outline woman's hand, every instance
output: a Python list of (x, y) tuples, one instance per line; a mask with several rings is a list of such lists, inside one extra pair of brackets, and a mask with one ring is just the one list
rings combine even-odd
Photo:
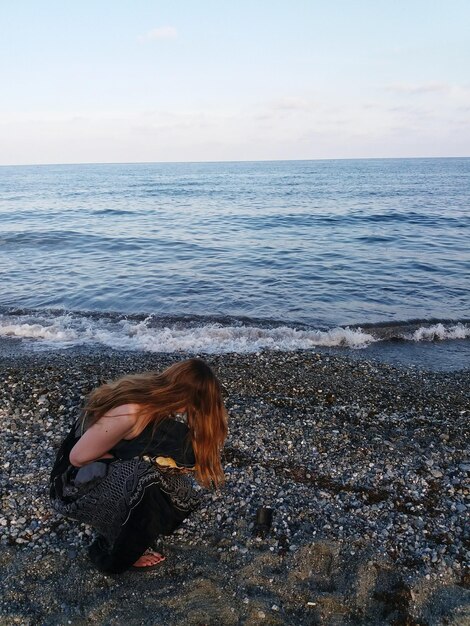
[(129, 404), (116, 407), (110, 410), (89, 428), (82, 436), (72, 449), (69, 456), (70, 463), (76, 467), (80, 467), (101, 458), (112, 458), (108, 451), (120, 441), (132, 432), (136, 425), (137, 413), (137, 409), (136, 405)]

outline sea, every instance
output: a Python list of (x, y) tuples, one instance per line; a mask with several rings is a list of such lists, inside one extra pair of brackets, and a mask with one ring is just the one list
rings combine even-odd
[(312, 350), (445, 371), (469, 369), (470, 359), (470, 158), (433, 158), (246, 162), (53, 165), (0, 167), (0, 353), (103, 347), (124, 350), (189, 354), (248, 353), (264, 351)]

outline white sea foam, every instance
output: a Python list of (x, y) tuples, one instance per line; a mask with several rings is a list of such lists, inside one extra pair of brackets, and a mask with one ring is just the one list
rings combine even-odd
[(265, 349), (286, 351), (313, 348), (317, 346), (340, 346), (356, 348), (365, 347), (375, 340), (371, 335), (359, 329), (337, 328), (325, 331), (317, 330), (301, 330), (286, 326), (272, 328), (244, 325), (225, 325), (217, 323), (211, 323), (198, 326), (184, 327), (169, 325), (161, 327), (152, 325), (152, 317), (142, 321), (102, 319), (64, 315), (49, 320), (42, 318), (32, 323), (29, 316), (0, 316), (0, 336), (34, 340), (37, 348), (66, 347), (74, 345), (98, 344), (118, 349), (154, 352), (223, 353), (231, 352), (246, 353)]
[[(286, 351), (319, 347), (335, 347), (364, 348), (371, 344), (382, 340), (374, 330), (366, 331), (359, 328), (339, 327), (328, 330), (303, 330), (287, 326), (267, 327), (252, 325), (227, 325), (216, 323), (183, 326), (179, 324), (158, 325), (152, 317), (139, 321), (131, 319), (99, 318), (71, 314), (43, 316), (36, 315), (0, 315), (0, 337), (11, 337), (31, 342), (35, 349), (47, 349), (86, 345), (100, 345), (122, 350), (131, 350), (151, 352), (209, 353), (248, 353), (263, 350)], [(440, 323), (421, 327), (411, 333), (406, 333), (405, 329), (396, 337), (411, 341), (425, 341), (470, 338), (470, 327), (462, 324), (446, 325)]]
[(57, 322), (49, 325), (44, 325), (37, 323), (33, 324), (27, 323), (5, 323), (2, 318), (0, 321), (0, 336), (28, 339), (44, 340), (54, 342), (73, 342), (79, 339), (77, 332), (69, 328), (63, 328)]
[(415, 341), (427, 341), (444, 340), (465, 339), (470, 337), (470, 327), (460, 323), (450, 326), (445, 326), (441, 322), (427, 327), (421, 327), (415, 331), (412, 335), (405, 336), (405, 338)]

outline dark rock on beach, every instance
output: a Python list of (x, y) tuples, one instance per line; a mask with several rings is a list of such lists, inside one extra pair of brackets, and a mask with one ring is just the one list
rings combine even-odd
[[(1, 466), (0, 563), (3, 594), (0, 601), (0, 625), (125, 624), (159, 625), (178, 624), (405, 625), (470, 624), (470, 537), (469, 372), (439, 373), (306, 352), (211, 356), (206, 358), (221, 378), (230, 416), (230, 434), (224, 453), (227, 484), (218, 492), (206, 492), (202, 506), (173, 536), (159, 539), (155, 545), (168, 557), (158, 570), (110, 577), (93, 570), (85, 552), (94, 530), (56, 515), (48, 505), (48, 477), (57, 446), (80, 411), (85, 396), (98, 384), (126, 373), (166, 367), (182, 356), (83, 350), (1, 357), (0, 410), (1, 421), (0, 440)], [(255, 532), (256, 510), (262, 506), (274, 509), (271, 529), (262, 533)]]

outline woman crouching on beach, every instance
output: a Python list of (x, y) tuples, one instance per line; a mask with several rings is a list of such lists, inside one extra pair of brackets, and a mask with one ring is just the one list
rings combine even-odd
[(171, 534), (199, 503), (199, 490), (194, 478), (202, 487), (219, 486), (224, 479), (220, 455), (227, 433), (227, 414), (222, 400), (220, 384), (209, 366), (201, 359), (191, 359), (172, 366), (160, 374), (152, 372), (126, 376), (113, 383), (103, 385), (91, 393), (84, 408), (83, 417), (77, 421), (59, 449), (52, 472), (50, 494), (54, 509), (63, 515), (93, 526), (100, 533), (89, 549), (91, 560), (102, 572), (119, 573), (132, 567), (142, 571), (157, 565), (165, 557), (148, 549), (158, 536)]

